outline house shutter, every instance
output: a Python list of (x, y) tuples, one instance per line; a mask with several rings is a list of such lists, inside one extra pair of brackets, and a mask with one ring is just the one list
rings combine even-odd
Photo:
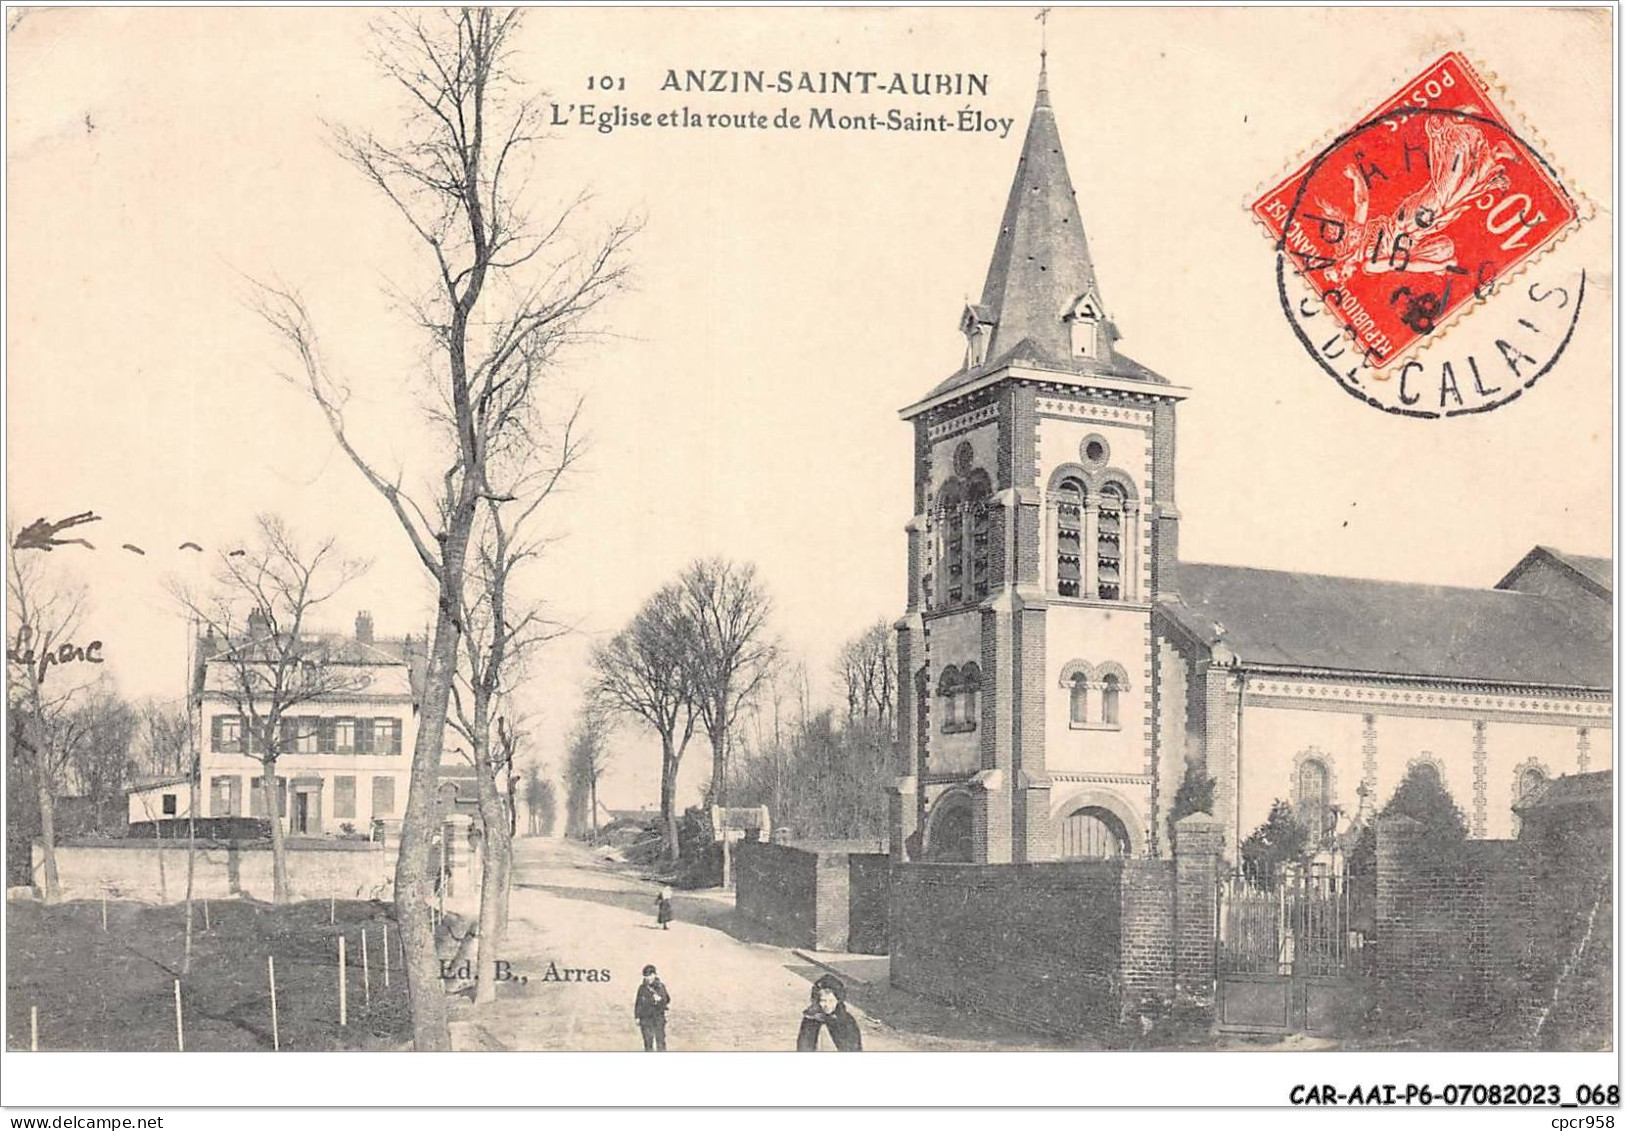
[(250, 816), (263, 818), (267, 816), (263, 778), (257, 776), (251, 779), (250, 790)]
[(229, 806), (228, 815), (236, 817), (243, 815), (242, 800), (242, 780), (240, 776), (234, 775), (229, 778)]
[(395, 812), (395, 782), (393, 777), (380, 775), (372, 779), (372, 815), (374, 819), (389, 817), (393, 817)]
[(216, 715), (211, 718), (211, 749), (220, 752), (223, 748), (222, 744), (223, 716)]
[(334, 753), (336, 744), (336, 720), (332, 718), (321, 718), (318, 723), (318, 750), (323, 753)]
[(356, 780), (354, 776), (343, 775), (334, 777), (334, 805), (333, 816), (337, 819), (354, 819), (356, 815)]
[(370, 754), (375, 752), (374, 733), (374, 720), (369, 718), (359, 718), (355, 720), (356, 732), (356, 749), (358, 753)]

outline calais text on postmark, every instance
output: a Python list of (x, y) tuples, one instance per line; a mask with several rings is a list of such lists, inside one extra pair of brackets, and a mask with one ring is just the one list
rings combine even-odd
[[(1486, 411), (1516, 399), (1554, 366), (1573, 335), (1584, 296), (1585, 274), (1514, 278), (1574, 229), (1587, 214), (1583, 199), (1564, 185), (1553, 165), (1495, 103), (1490, 87), (1460, 52), (1448, 52), (1251, 204), (1251, 210), (1277, 243), (1277, 281), (1282, 308), (1293, 331), (1316, 362), (1356, 398), (1395, 414), (1434, 419)], [(1437, 344), (1444, 330), (1483, 306), (1490, 321), (1460, 356), (1444, 357)]]

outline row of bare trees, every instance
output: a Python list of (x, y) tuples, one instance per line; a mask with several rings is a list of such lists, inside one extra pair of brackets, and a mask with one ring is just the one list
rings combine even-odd
[[(512, 684), (506, 658), (526, 630), (492, 588), (528, 550), (518, 529), (573, 458), (569, 432), (545, 411), (543, 391), (562, 351), (594, 333), (595, 313), (628, 282), (627, 246), (639, 226), (628, 219), (580, 241), (572, 233), (583, 196), (547, 217), (533, 218), (525, 185), (544, 129), (536, 96), (528, 92), (514, 66), (515, 39), (525, 17), (519, 9), (411, 10), (383, 17), (375, 27), (376, 61), (385, 82), (401, 97), (402, 117), (393, 130), (337, 130), (337, 147), (394, 212), (423, 254), (423, 284), (404, 289), (423, 364), (410, 382), (397, 373), (379, 373), (373, 398), (411, 410), (419, 404), (412, 383), (432, 389), (420, 465), (389, 467), (367, 453), (347, 414), (352, 380), (328, 366), (311, 313), (296, 289), (275, 283), (257, 286), (257, 308), (297, 362), (291, 379), (318, 407), (336, 443), (395, 519), (437, 592), (395, 887), (413, 1018), (416, 1049), (448, 1050), (447, 1010), (429, 915), (433, 879), (431, 847), (444, 742), (460, 670), (466, 675), (457, 714), (478, 759), (494, 762), (492, 728), (502, 714), (495, 704)], [(480, 983), (497, 951), (493, 932), (482, 935)], [(492, 805), (481, 774), (482, 817), (494, 828)], [(500, 871), (506, 850), (486, 854)], [(487, 890), (502, 889), (487, 871)], [(493, 917), (482, 907), (482, 931)]]
[(820, 703), (804, 665), (788, 662), (774, 667), (746, 711), (729, 793), (739, 805), (767, 805), (776, 826), (810, 839), (879, 839), (886, 831), (885, 787), (891, 782), (891, 746), (895, 733), (896, 694), (894, 634), (883, 619), (843, 643), (831, 674), (831, 706)]
[(658, 738), (661, 744), (660, 807), (667, 860), (676, 860), (679, 852), (676, 789), (683, 757), (697, 730), (704, 729), (712, 749), (712, 773), (706, 799), (711, 805), (729, 805), (729, 752), (736, 722), (776, 664), (780, 648), (770, 634), (771, 601), (752, 564), (713, 558), (697, 561), (650, 597), (621, 631), (594, 649), (591, 659), (592, 680), (582, 718), (620, 717), (634, 720)]

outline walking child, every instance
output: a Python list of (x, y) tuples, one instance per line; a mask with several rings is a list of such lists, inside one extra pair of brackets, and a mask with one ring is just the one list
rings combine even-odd
[(657, 920), (662, 930), (669, 930), (669, 923), (673, 917), (672, 906), (672, 889), (668, 886), (664, 886), (656, 897)]
[(643, 968), (643, 977), (635, 998), (634, 1013), (642, 1035), (645, 1051), (667, 1051), (665, 1030), (667, 1009), (672, 998), (659, 977), (655, 966), (651, 964)]

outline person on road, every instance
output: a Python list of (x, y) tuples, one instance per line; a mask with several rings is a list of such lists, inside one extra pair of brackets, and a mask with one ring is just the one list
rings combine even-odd
[(661, 929), (669, 931), (669, 923), (673, 917), (672, 906), (672, 891), (670, 886), (662, 887), (656, 899), (657, 921)]
[(645, 1051), (667, 1051), (665, 1027), (666, 1023), (666, 1011), (672, 998), (658, 975), (656, 967), (651, 964), (644, 967), (642, 981), (638, 988), (634, 1008), (634, 1014), (642, 1035)]
[(862, 1038), (856, 1021), (848, 1011), (845, 1004), (845, 986), (841, 979), (831, 974), (824, 974), (814, 983), (811, 992), (811, 1003), (803, 1014), (797, 1041), (797, 1051), (818, 1051), (820, 1032), (826, 1026), (837, 1051), (862, 1051)]

